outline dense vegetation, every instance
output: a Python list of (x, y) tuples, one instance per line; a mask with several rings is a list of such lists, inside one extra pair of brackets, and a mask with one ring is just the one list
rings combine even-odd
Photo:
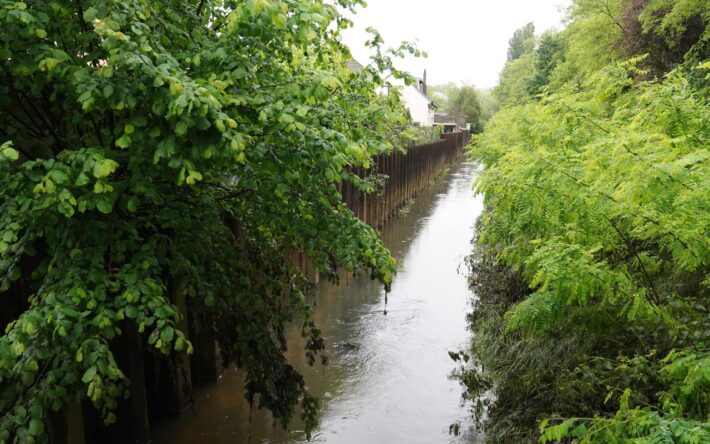
[(386, 52), (377, 33), (368, 42), (376, 54), (369, 66), (357, 73), (348, 72), (349, 51), (340, 43), (340, 31), (349, 25), (342, 12), (362, 3), (358, 0), (80, 0), (0, 0), (0, 322), (5, 332), (0, 340), (0, 442), (30, 442), (47, 440), (47, 415), (77, 400), (90, 400), (108, 424), (116, 420), (115, 412), (130, 383), (114, 352), (129, 330), (140, 336), (155, 354), (169, 356), (192, 350), (180, 326), (176, 300), (188, 296), (191, 319), (211, 318), (217, 327), (223, 358), (246, 370), (248, 398), (255, 396), (279, 418), (289, 420), (299, 402), (312, 428), (317, 402), (308, 395), (303, 379), (285, 360), (283, 330), (287, 322), (301, 318), (311, 360), (323, 348), (323, 340), (309, 316), (308, 283), (283, 259), (289, 249), (308, 253), (322, 273), (333, 278), (337, 267), (367, 270), (386, 285), (391, 281), (395, 263), (372, 229), (360, 222), (341, 202), (337, 183), (348, 180), (365, 189), (372, 186), (351, 174), (349, 167), (368, 166), (372, 156), (391, 149), (391, 136), (405, 120), (397, 95), (380, 96), (386, 76), (404, 77), (391, 67), (391, 57), (418, 51), (410, 45)]
[(481, 132), (485, 124), (495, 111), (495, 102), (490, 95), (486, 91), (482, 92), (470, 85), (458, 85), (451, 82), (440, 85), (433, 85), (429, 87), (429, 94), (437, 108), (437, 112), (444, 112), (461, 119), (462, 122), (471, 123), (471, 132), (476, 133)]
[(704, 0), (574, 0), (566, 29), (534, 37), (528, 26), (515, 34), (496, 94), (503, 107), (473, 144), (472, 155), (486, 166), (477, 183), (477, 191), (485, 194), (485, 209), (471, 262), (471, 284), (478, 294), (470, 321), (475, 334), (473, 347), (474, 365), (461, 376), (489, 442), (682, 443), (710, 442), (710, 148), (710, 60), (710, 9)]

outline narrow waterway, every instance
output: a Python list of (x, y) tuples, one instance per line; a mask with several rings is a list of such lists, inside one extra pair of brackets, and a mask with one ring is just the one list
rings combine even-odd
[[(449, 425), (455, 422), (469, 423), (467, 407), (461, 404), (461, 385), (449, 376), (455, 365), (446, 352), (461, 350), (470, 339), (466, 318), (470, 296), (462, 261), (470, 251), (474, 223), (482, 209), (482, 201), (473, 196), (471, 189), (476, 173), (475, 165), (465, 162), (455, 166), (432, 186), (420, 194), (407, 213), (389, 222), (381, 236), (398, 261), (398, 272), (389, 295), (385, 314), (385, 295), (381, 286), (365, 277), (354, 278), (337, 286), (325, 284), (318, 287), (315, 318), (327, 342), (328, 366), (308, 367), (303, 356), (300, 335), (294, 330), (289, 338), (289, 359), (304, 375), (310, 390), (323, 400), (323, 409), (320, 425), (310, 442), (347, 444), (400, 443), (449, 443), (458, 440), (449, 434)], [(296, 422), (285, 432), (266, 411), (250, 410), (242, 395), (242, 380), (238, 372), (230, 369), (215, 385), (196, 390), (194, 408), (176, 420), (156, 428), (154, 435), (158, 444), (217, 443), (305, 443), (301, 425)]]

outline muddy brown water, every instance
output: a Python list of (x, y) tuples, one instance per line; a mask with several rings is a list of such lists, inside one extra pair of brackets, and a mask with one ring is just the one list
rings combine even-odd
[[(350, 278), (339, 286), (323, 283), (317, 288), (315, 318), (327, 342), (328, 365), (309, 367), (305, 360), (300, 333), (295, 329), (290, 333), (288, 359), (304, 376), (311, 392), (321, 398), (323, 407), (319, 426), (310, 442), (348, 444), (389, 443), (447, 443), (473, 440), (472, 436), (454, 437), (449, 434), (449, 425), (455, 422), (469, 423), (468, 407), (461, 403), (462, 387), (450, 374), (455, 365), (446, 352), (461, 350), (470, 339), (466, 318), (471, 295), (467, 285), (463, 260), (470, 251), (474, 223), (483, 208), (481, 198), (474, 197), (471, 190), (477, 172), (475, 164), (464, 162), (454, 166), (433, 185), (419, 195), (407, 213), (389, 222), (381, 236), (398, 261), (398, 272), (389, 295), (385, 314), (385, 295), (381, 286), (366, 277)], [(158, 426), (152, 433), (157, 444), (193, 444), (300, 443), (307, 442), (298, 420), (284, 431), (266, 410), (250, 409), (243, 395), (243, 377), (233, 369), (225, 372), (217, 384), (195, 390), (193, 407), (181, 416)]]

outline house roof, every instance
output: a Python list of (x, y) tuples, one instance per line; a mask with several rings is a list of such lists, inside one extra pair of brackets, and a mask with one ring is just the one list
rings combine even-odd
[(358, 61), (354, 59), (350, 59), (347, 63), (347, 65), (348, 69), (352, 72), (357, 72), (363, 69), (363, 65), (358, 62)]
[(412, 85), (410, 87), (417, 91), (421, 96), (425, 98), (430, 102), (432, 102), (432, 100), (418, 88), (416, 86)]

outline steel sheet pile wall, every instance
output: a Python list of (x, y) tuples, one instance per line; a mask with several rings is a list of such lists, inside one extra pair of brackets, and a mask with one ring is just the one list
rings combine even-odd
[(423, 189), (449, 164), (459, 158), (470, 139), (469, 131), (444, 134), (439, 141), (409, 147), (405, 152), (395, 151), (389, 154), (378, 156), (369, 170), (359, 169), (354, 172), (361, 177), (370, 177), (374, 175), (384, 175), (387, 179), (383, 190), (368, 195), (355, 188), (352, 183), (343, 183), (341, 190), (343, 200), (359, 219), (376, 228), (382, 227), (398, 210)]

